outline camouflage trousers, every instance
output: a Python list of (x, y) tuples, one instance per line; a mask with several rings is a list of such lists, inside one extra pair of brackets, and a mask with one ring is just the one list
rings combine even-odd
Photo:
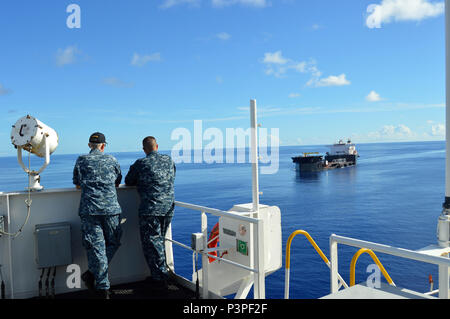
[(87, 252), (88, 266), (89, 271), (94, 275), (96, 289), (109, 289), (110, 285), (108, 277), (108, 266), (119, 247), (122, 234), (121, 223), (120, 225), (121, 215), (83, 215), (81, 218), (82, 243)]
[(167, 279), (168, 271), (166, 262), (165, 239), (166, 233), (172, 219), (172, 215), (164, 216), (153, 216), (141, 215), (139, 218), (140, 232), (142, 247), (144, 255), (151, 273), (151, 278), (155, 280), (162, 280)]

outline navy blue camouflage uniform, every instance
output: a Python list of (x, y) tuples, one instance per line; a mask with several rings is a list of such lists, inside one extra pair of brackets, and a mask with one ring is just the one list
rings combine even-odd
[(121, 171), (118, 161), (112, 156), (105, 154), (99, 150), (93, 149), (89, 154), (80, 156), (76, 162), (73, 173), (73, 183), (81, 187), (81, 196), (79, 210), (79, 215), (81, 219), (81, 223), (82, 243), (86, 250), (89, 270), (94, 276), (95, 280), (95, 288), (99, 290), (108, 290), (110, 287), (108, 276), (108, 265), (119, 247), (122, 233), (120, 222), (121, 208), (117, 199), (116, 187), (120, 184), (122, 178)]
[(174, 183), (176, 167), (170, 156), (158, 153), (157, 151), (151, 151), (145, 158), (139, 159), (132, 165), (125, 179), (126, 185), (133, 186), (137, 186), (137, 190), (140, 196), (139, 217), (139, 221), (141, 241), (144, 255), (151, 272), (151, 278), (154, 280), (166, 280), (168, 275), (168, 271), (166, 263), (165, 243), (164, 239), (174, 213)]

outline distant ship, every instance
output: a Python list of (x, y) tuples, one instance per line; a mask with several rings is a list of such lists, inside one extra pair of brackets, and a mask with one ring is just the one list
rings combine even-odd
[(303, 153), (302, 156), (292, 157), (293, 162), (296, 163), (296, 170), (303, 172), (315, 172), (320, 171), (357, 165), (357, 159), (359, 156), (355, 146), (350, 139), (345, 143), (342, 139), (337, 143), (330, 146), (330, 151), (324, 156), (316, 152)]

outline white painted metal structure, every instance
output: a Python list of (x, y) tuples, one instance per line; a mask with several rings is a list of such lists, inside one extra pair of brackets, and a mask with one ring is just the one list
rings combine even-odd
[[(281, 214), (278, 208), (259, 204), (256, 101), (251, 100), (251, 129), (252, 192), (253, 202), (249, 204), (236, 205), (228, 212), (187, 203), (175, 202), (176, 206), (185, 208), (199, 212), (201, 217), (201, 232), (203, 236), (203, 247), (207, 247), (208, 230), (207, 225), (207, 213), (220, 217), (220, 252), (227, 252), (226, 257), (222, 256), (212, 263), (208, 262), (208, 250), (203, 249), (198, 251), (202, 256), (202, 268), (200, 273), (203, 298), (219, 298), (236, 292), (236, 298), (245, 298), (253, 285), (255, 299), (265, 299), (265, 276), (281, 268), (282, 261), (281, 224)], [(32, 193), (33, 204), (31, 208), (26, 204), (31, 193), (24, 191), (20, 192), (0, 193), (0, 215), (5, 217), (5, 231), (0, 238), (0, 263), (6, 287), (6, 298), (26, 298), (38, 296), (38, 284), (41, 272), (35, 261), (35, 244), (34, 231), (36, 225), (60, 223), (69, 223), (71, 227), (71, 245), (72, 263), (78, 265), (82, 271), (87, 269), (86, 253), (81, 243), (81, 227), (78, 212), (81, 191), (74, 188), (47, 190)], [(109, 266), (109, 276), (112, 285), (142, 280), (150, 275), (142, 253), (139, 234), (138, 213), (139, 197), (135, 188), (122, 186), (117, 189), (118, 197), (126, 222), (123, 226), (122, 244)], [(13, 131), (17, 130), (18, 155), (21, 155), (21, 149), (32, 145), (31, 151), (44, 144), (44, 154), (48, 165), (50, 154), (56, 146), (54, 139), (56, 133), (42, 123), (31, 117), (20, 119)], [(172, 240), (172, 227), (170, 226), (166, 236), (166, 256), (169, 267), (175, 272), (172, 243), (193, 250), (187, 245)], [(55, 284), (57, 294), (74, 291), (66, 283), (68, 274), (61, 275), (59, 269)], [(36, 128), (44, 130), (41, 141), (35, 140), (36, 130), (30, 131), (27, 138), (23, 137), (26, 128)], [(185, 286), (194, 289), (193, 281), (177, 276), (177, 280)], [(5, 235), (20, 227), (20, 236)], [(236, 249), (237, 242), (243, 243), (247, 250)], [(193, 279), (197, 274), (193, 272)]]
[[(342, 244), (360, 248), (365, 248), (370, 249), (375, 252), (383, 253), (399, 257), (427, 263), (434, 264), (439, 266), (439, 298), (445, 299), (449, 299), (449, 275), (450, 259), (446, 257), (442, 257), (443, 254), (448, 254), (450, 251), (448, 248), (443, 248), (436, 246), (429, 246), (417, 251), (384, 245), (336, 235), (332, 234), (330, 238), (330, 272), (331, 294), (337, 294), (339, 289), (338, 262), (338, 244)], [(357, 298), (359, 296), (353, 296), (353, 298)], [(351, 294), (346, 297), (351, 297)]]
[(329, 155), (356, 155), (357, 153), (355, 144), (349, 143), (339, 142), (341, 143), (331, 145)]
[[(48, 190), (33, 193), (33, 204), (31, 216), (21, 235), (17, 237), (4, 236), (0, 237), (0, 263), (2, 267), (3, 278), (6, 284), (6, 298), (30, 298), (38, 295), (38, 283), (41, 271), (37, 267), (35, 259), (34, 225), (65, 222), (71, 225), (71, 239), (72, 263), (80, 266), (82, 270), (88, 269), (85, 251), (81, 243), (80, 221), (78, 210), (81, 191), (71, 188)], [(237, 206), (230, 212), (184, 203), (176, 202), (176, 206), (190, 209), (201, 213), (202, 231), (207, 234), (205, 214), (219, 216), (230, 225), (254, 225), (254, 233), (248, 233), (250, 256), (246, 263), (233, 262), (233, 258), (222, 258), (209, 266), (207, 255), (203, 254), (204, 270), (210, 269), (214, 271), (225, 265), (231, 265), (229, 273), (222, 273), (222, 278), (206, 277), (201, 282), (203, 298), (220, 298), (224, 294), (218, 294), (217, 283), (211, 280), (221, 281), (230, 283), (243, 279), (248, 280), (242, 289), (249, 289), (249, 284), (255, 282), (255, 298), (265, 298), (265, 276), (281, 267), (281, 231), (279, 209), (271, 207), (264, 218), (255, 218), (249, 215), (251, 204)], [(135, 188), (122, 186), (118, 190), (118, 198), (127, 222), (123, 226), (122, 244), (110, 265), (109, 274), (112, 284), (116, 284), (139, 281), (150, 275), (142, 253), (139, 234), (138, 213), (139, 197)], [(26, 217), (27, 209), (24, 203), (29, 194), (24, 191), (4, 194), (0, 194), (0, 215), (6, 216), (6, 227), (8, 231), (16, 230)], [(59, 267), (55, 285), (57, 293), (74, 292), (66, 284), (67, 275), (64, 267)], [(172, 228), (167, 232), (166, 251), (168, 264), (175, 272), (172, 243)], [(178, 280), (189, 287), (190, 281), (179, 276)], [(236, 273), (245, 273), (245, 278), (236, 278)], [(237, 293), (232, 288), (223, 293)], [(270, 255), (264, 251), (265, 244), (269, 249)], [(246, 294), (242, 292), (237, 297), (245, 298)], [(234, 253), (230, 249), (230, 256)], [(263, 237), (267, 232), (269, 236)], [(273, 222), (273, 227), (268, 226)]]
[(437, 234), (438, 238), (438, 242), (441, 247), (450, 247), (450, 0), (445, 0), (445, 22), (446, 56), (446, 162), (445, 185), (445, 197), (444, 208), (438, 220), (438, 229)]

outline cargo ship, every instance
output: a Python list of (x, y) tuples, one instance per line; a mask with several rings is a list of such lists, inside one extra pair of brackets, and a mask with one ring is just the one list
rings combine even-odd
[(303, 172), (315, 172), (320, 171), (357, 165), (357, 159), (359, 156), (355, 146), (350, 139), (345, 143), (342, 139), (337, 143), (330, 146), (330, 151), (326, 152), (325, 156), (321, 155), (317, 152), (304, 153), (300, 156), (292, 157), (293, 162), (296, 164), (296, 170)]

